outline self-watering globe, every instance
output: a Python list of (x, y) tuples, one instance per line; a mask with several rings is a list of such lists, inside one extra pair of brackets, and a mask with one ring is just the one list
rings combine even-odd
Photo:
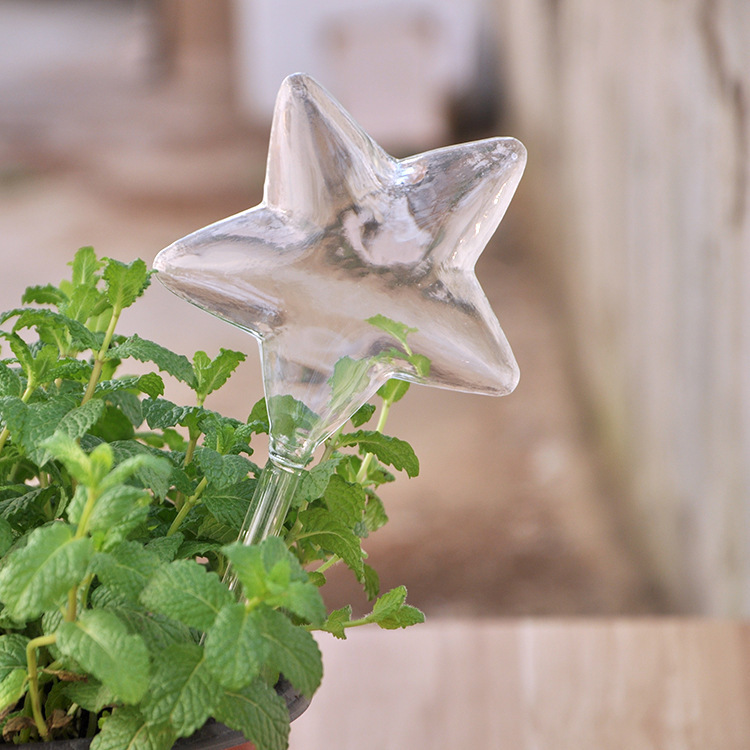
[(403, 159), (393, 158), (372, 140), (319, 84), (304, 74), (293, 74), (283, 82), (274, 111), (263, 200), (259, 205), (190, 234), (161, 251), (153, 263), (161, 283), (180, 297), (252, 334), (259, 341), (270, 430), (269, 458), (257, 487), (240, 538), (249, 545), (280, 531), (302, 472), (317, 447), (332, 435), (391, 378), (466, 392), (503, 396), (514, 389), (519, 375), (514, 356), (474, 272), (475, 263), (503, 217), (522, 174), (526, 158), (524, 145), (512, 138), (494, 138), (442, 148)]

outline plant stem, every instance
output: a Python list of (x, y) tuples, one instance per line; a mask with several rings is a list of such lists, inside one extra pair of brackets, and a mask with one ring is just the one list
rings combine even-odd
[(74, 622), (77, 616), (77, 605), (78, 587), (74, 586), (68, 591), (68, 600), (67, 609), (63, 619), (68, 622)]
[(42, 712), (39, 690), (37, 658), (36, 649), (56, 643), (56, 634), (38, 637), (29, 641), (26, 648), (27, 661), (29, 680), (29, 691), (31, 698), (33, 718), (41, 739), (47, 740), (48, 736), (48, 730)]
[(176, 516), (167, 532), (166, 536), (172, 536), (178, 529), (187, 514), (197, 503), (208, 482), (205, 476), (198, 485), (193, 495), (186, 500)]
[(99, 380), (107, 352), (114, 334), (115, 328), (122, 310), (114, 307), (111, 318), (101, 347), (95, 358), (94, 366), (89, 380), (86, 391), (81, 401), (81, 405), (85, 404), (92, 397)]
[(86, 534), (90, 517), (93, 511), (95, 503), (98, 498), (98, 492), (92, 488), (88, 488), (88, 495), (86, 503), (82, 512), (81, 516), (75, 536), (76, 539), (80, 539)]
[(319, 566), (314, 572), (317, 573), (323, 573), (335, 565), (341, 562), (343, 560), (338, 555), (334, 555)]

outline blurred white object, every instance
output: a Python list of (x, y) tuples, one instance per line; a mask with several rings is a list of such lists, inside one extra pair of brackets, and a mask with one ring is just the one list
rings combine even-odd
[(238, 56), (238, 92), (242, 108), (254, 122), (270, 121), (280, 80), (300, 69), (328, 82), (344, 106), (380, 144), (393, 151), (444, 144), (448, 136), (448, 104), (474, 83), (477, 73), (482, 0), (401, 0), (397, 3), (374, 0), (315, 0), (235, 0), (235, 27)]

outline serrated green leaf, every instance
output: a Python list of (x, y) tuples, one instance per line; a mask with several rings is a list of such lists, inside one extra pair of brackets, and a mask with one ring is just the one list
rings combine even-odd
[(261, 548), (257, 545), (245, 545), (239, 542), (235, 542), (222, 548), (223, 553), (229, 561), (232, 567), (232, 571), (242, 584), (246, 599), (261, 598), (267, 593), (267, 571), (264, 565)]
[(176, 732), (168, 725), (155, 725), (148, 722), (137, 709), (127, 706), (116, 708), (104, 724), (100, 733), (95, 736), (91, 744), (91, 750), (170, 750), (176, 738)]
[(387, 436), (375, 431), (360, 431), (340, 436), (339, 441), (340, 446), (358, 445), (365, 452), (374, 454), (379, 460), (399, 470), (405, 470), (410, 477), (416, 477), (419, 472), (419, 462), (411, 446), (405, 441), (398, 438)]
[(0, 683), (0, 711), (13, 706), (25, 694), (27, 687), (27, 673), (25, 668), (12, 670)]
[(20, 378), (14, 369), (3, 363), (0, 363), (0, 397), (8, 396), (12, 396), (20, 399), (23, 391), (23, 386)]
[(168, 537), (162, 537), (152, 538), (146, 545), (146, 549), (156, 554), (162, 562), (170, 562), (174, 560), (184, 540), (183, 534), (179, 531)]
[(298, 617), (314, 626), (320, 625), (326, 619), (326, 609), (323, 599), (317, 586), (311, 582), (292, 581), (282, 591), (266, 600), (269, 604), (280, 607), (292, 613)]
[(114, 485), (128, 480), (131, 476), (147, 488), (151, 490), (156, 498), (160, 499), (165, 497), (171, 485), (173, 466), (170, 462), (160, 451), (151, 449), (134, 441), (117, 441), (111, 444), (117, 465), (102, 482), (101, 489), (106, 489)]
[(196, 644), (177, 644), (168, 647), (155, 657), (154, 676), (149, 687), (148, 694), (142, 705), (142, 713), (153, 725), (166, 724), (171, 726), (179, 736), (187, 736), (203, 724), (213, 711), (214, 705), (218, 702), (219, 685), (208, 669), (202, 648)]
[(198, 407), (193, 407), (179, 406), (165, 399), (160, 398), (152, 399), (147, 399), (142, 402), (142, 410), (145, 418), (148, 424), (151, 429), (163, 429), (181, 424), (189, 414), (196, 414), (203, 410)]
[(399, 586), (389, 591), (377, 600), (373, 608), (373, 615), (375, 618), (382, 617), (386, 617), (398, 611), (405, 602), (407, 595), (407, 589), (403, 586)]
[(129, 599), (136, 600), (162, 562), (156, 553), (143, 547), (139, 542), (126, 541), (118, 544), (109, 551), (97, 553), (93, 558), (91, 570), (96, 574), (100, 581), (114, 592), (120, 594)]
[(14, 443), (35, 463), (39, 465), (49, 457), (46, 447), (43, 445), (45, 440), (53, 435), (60, 421), (73, 407), (75, 402), (71, 397), (61, 396), (53, 400), (30, 404), (22, 410), (17, 404), (13, 404), (14, 412), (4, 415)]
[(75, 440), (81, 437), (99, 420), (103, 413), (105, 405), (100, 399), (93, 399), (80, 406), (75, 408), (69, 412), (63, 417), (58, 426), (56, 432), (64, 434)]
[(137, 259), (128, 264), (109, 258), (102, 274), (106, 284), (106, 292), (109, 302), (115, 310), (122, 310), (133, 304), (137, 298), (141, 296), (150, 283), (150, 275), (145, 262), (141, 259)]
[(53, 457), (63, 464), (72, 477), (85, 486), (93, 485), (93, 477), (91, 461), (78, 444), (74, 438), (63, 431), (57, 431), (42, 443), (42, 447)]
[(11, 350), (21, 366), (27, 378), (33, 377), (34, 369), (34, 357), (28, 345), (23, 339), (14, 332), (10, 332), (0, 331), (0, 338), (7, 340)]
[(206, 571), (204, 567), (192, 560), (177, 560), (158, 570), (140, 597), (143, 605), (150, 609), (182, 622), (187, 625), (204, 631), (211, 627), (219, 611), (225, 606), (233, 602), (232, 595), (215, 573)]
[(359, 408), (351, 417), (351, 421), (356, 428), (368, 422), (372, 417), (376, 409), (375, 405), (367, 403)]
[(385, 525), (388, 521), (388, 517), (381, 499), (373, 493), (369, 493), (365, 510), (364, 519), (368, 529), (371, 533)]
[(112, 407), (121, 412), (129, 424), (126, 428), (127, 439), (133, 436), (133, 428), (137, 428), (143, 423), (144, 419), (141, 402), (137, 395), (128, 390), (117, 390), (107, 395), (106, 399)]
[(151, 613), (131, 602), (123, 600), (117, 603), (107, 605), (106, 609), (118, 616), (126, 625), (130, 633), (136, 633), (142, 637), (150, 653), (158, 653), (164, 650), (167, 646), (178, 643), (194, 643), (193, 631), (187, 626), (160, 614)]
[(364, 575), (361, 544), (360, 540), (353, 531), (332, 516), (329, 511), (319, 508), (313, 508), (302, 512), (298, 515), (304, 529), (296, 538), (314, 543), (327, 553), (338, 555), (344, 562), (357, 576), (358, 580), (362, 581)]
[(99, 680), (124, 702), (132, 704), (137, 703), (142, 699), (149, 685), (149, 656), (144, 641), (140, 636), (129, 633), (124, 623), (113, 612), (98, 610), (83, 610), (75, 622), (63, 622), (57, 632), (57, 646), (61, 652), (74, 660)]
[(60, 344), (65, 340), (65, 335), (69, 336), (71, 345), (77, 350), (97, 350), (101, 345), (102, 338), (101, 334), (93, 333), (82, 323), (72, 317), (49, 310), (31, 308), (33, 309), (17, 309), (6, 314), (17, 318), (14, 324), (14, 331), (34, 327), (42, 334), (54, 340)]
[(45, 505), (52, 502), (56, 497), (58, 489), (54, 487), (30, 489), (25, 485), (20, 485), (18, 491), (24, 494), (11, 495), (0, 501), (0, 517), (6, 521), (17, 531), (22, 533), (45, 520)]
[(195, 387), (196, 380), (192, 365), (184, 355), (177, 354), (154, 342), (142, 338), (135, 334), (121, 344), (108, 352), (108, 358), (124, 359), (130, 357), (142, 362), (152, 362), (162, 371), (166, 372), (191, 387)]
[(407, 338), (410, 333), (415, 333), (418, 329), (407, 326), (404, 324), (393, 320), (381, 314), (378, 314), (367, 319), (366, 322), (384, 331), (392, 336), (406, 347)]
[(318, 687), (322, 678), (322, 663), (319, 649), (312, 635), (306, 630), (296, 626), (282, 613), (261, 605), (256, 611), (258, 624), (269, 649), (267, 659), (268, 664), (280, 672), (304, 695), (310, 699)]
[(219, 489), (234, 485), (246, 478), (253, 467), (252, 463), (243, 456), (235, 455), (223, 455), (209, 448), (202, 446), (195, 451), (195, 457), (210, 486)]
[(318, 421), (318, 416), (301, 401), (288, 394), (272, 396), (266, 400), (269, 421), (277, 435), (292, 436), (298, 431), (303, 432), (311, 430)]
[(129, 486), (114, 486), (100, 495), (95, 504), (88, 523), (88, 531), (93, 534), (100, 533), (101, 539), (106, 540), (105, 546), (109, 548), (125, 539), (135, 528), (147, 518), (151, 497), (143, 490)]
[(11, 616), (20, 620), (35, 619), (45, 610), (56, 606), (65, 596), (70, 588), (80, 582), (84, 576), (93, 552), (91, 540), (87, 538), (74, 539), (71, 528), (67, 524), (57, 523), (31, 531), (26, 546), (13, 552), (0, 572), (0, 598)]
[(218, 356), (211, 360), (205, 352), (201, 351), (196, 352), (193, 359), (193, 367), (197, 381), (195, 389), (201, 401), (209, 394), (223, 386), (240, 363), (247, 359), (244, 353), (221, 348)]
[(135, 434), (133, 425), (127, 414), (120, 406), (118, 397), (120, 394), (110, 394), (110, 398), (114, 404), (105, 404), (105, 408), (101, 418), (98, 421), (91, 429), (91, 434), (105, 442), (112, 443), (110, 442), (124, 441), (131, 442)]
[(352, 529), (363, 520), (365, 510), (366, 498), (365, 492), (360, 485), (347, 482), (337, 474), (332, 476), (325, 490), (324, 501), (329, 510), (335, 518), (349, 528)]
[(243, 604), (229, 604), (220, 611), (207, 635), (205, 653), (209, 669), (224, 688), (235, 690), (244, 687), (258, 675), (268, 652), (268, 643), (263, 637), (254, 612), (248, 612)]
[(256, 487), (257, 481), (253, 479), (245, 479), (235, 484), (220, 488), (209, 485), (202, 497), (202, 502), (211, 514), (222, 524), (238, 529), (242, 526)]
[(425, 619), (424, 615), (418, 608), (405, 604), (392, 614), (387, 617), (382, 617), (376, 621), (381, 628), (389, 630), (409, 627), (409, 626), (423, 623)]
[(313, 466), (309, 471), (304, 471), (295, 495), (293, 504), (298, 507), (303, 504), (309, 503), (321, 497), (322, 497), (331, 478), (335, 473), (341, 458), (339, 455)]
[(58, 305), (67, 299), (66, 295), (57, 287), (51, 284), (37, 285), (27, 287), (22, 296), (22, 304), (28, 304), (32, 303), (41, 304), (49, 304)]
[(97, 258), (94, 248), (90, 246), (85, 246), (80, 248), (76, 253), (73, 260), (68, 263), (72, 270), (71, 286), (74, 287), (93, 285), (98, 279), (98, 270), (103, 266), (103, 261)]
[(231, 728), (240, 732), (260, 750), (287, 750), (290, 725), (288, 712), (285, 701), (270, 687), (261, 680), (257, 680), (241, 690), (235, 691), (226, 691), (222, 694), (214, 712), (215, 718)]
[(351, 621), (352, 610), (351, 605), (346, 605), (345, 607), (332, 611), (326, 620), (320, 628), (322, 630), (331, 633), (335, 637), (342, 640), (346, 640), (346, 633), (345, 624)]
[(0, 635), (0, 682), (5, 680), (14, 670), (20, 669), (25, 671), (27, 667), (26, 649), (29, 639), (18, 633), (10, 633), (12, 634)]

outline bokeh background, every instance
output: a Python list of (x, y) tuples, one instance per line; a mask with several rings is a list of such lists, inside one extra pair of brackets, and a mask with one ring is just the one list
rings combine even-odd
[[(529, 149), (528, 170), (502, 225), (477, 266), (478, 275), (516, 354), (523, 374), (517, 392), (501, 400), (415, 387), (395, 410), (386, 430), (412, 442), (422, 462), (421, 477), (399, 480), (383, 492), (392, 522), (365, 544), (385, 586), (406, 583), (411, 601), (432, 615), (697, 613), (744, 616), (750, 612), (750, 438), (750, 295), (748, 205), (750, 61), (750, 5), (743, 0), (357, 0), (0, 0), (0, 308), (14, 307), (26, 285), (62, 279), (75, 249), (86, 244), (120, 260), (145, 259), (192, 230), (256, 204), (261, 198), (268, 132), (275, 93), (283, 77), (300, 69), (315, 76), (387, 150), (397, 156), (489, 135), (516, 135)], [(243, 419), (263, 392), (255, 341), (179, 300), (155, 284), (122, 321), (123, 332), (137, 332), (183, 353), (229, 347), (247, 351), (248, 361), (208, 406)], [(360, 596), (347, 571), (337, 571), (326, 594), (332, 607)], [(187, 398), (173, 382), (169, 397)]]

